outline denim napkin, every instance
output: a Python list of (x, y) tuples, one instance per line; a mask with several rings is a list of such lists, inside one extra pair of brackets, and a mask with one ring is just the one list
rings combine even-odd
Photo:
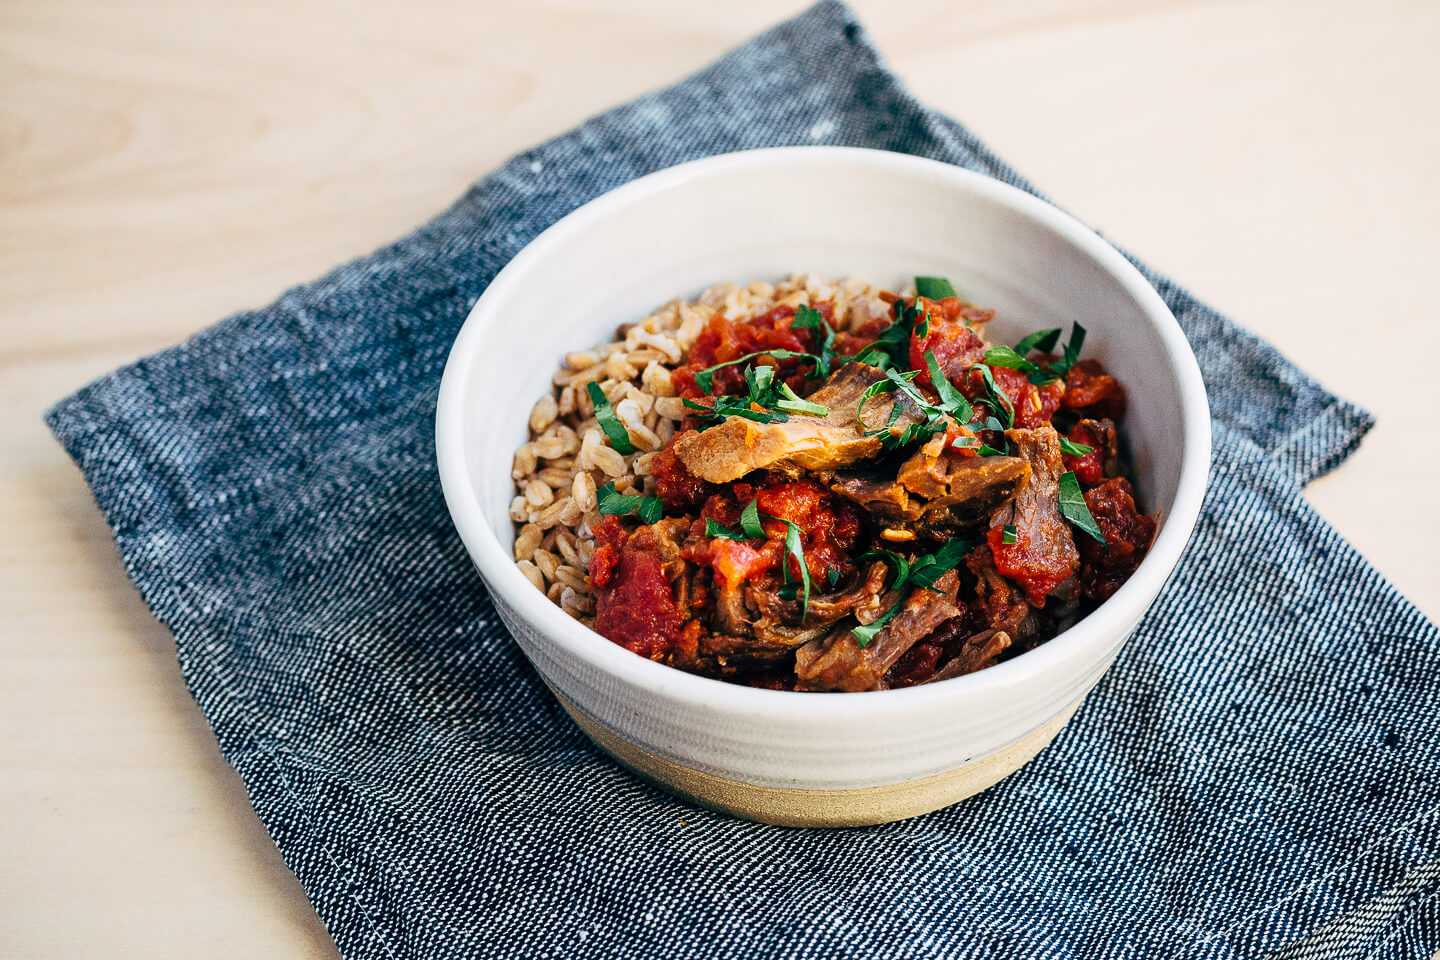
[(1366, 413), (1326, 392), (1267, 345), (1151, 271), (1198, 353), (1214, 408), (1215, 455), (1208, 501), (1186, 559), (1124, 653), (1057, 741), (1026, 769), (969, 802), (909, 822), (836, 832), (771, 828), (696, 809), (640, 782), (599, 754), (564, 716), (505, 632), (446, 515), (436, 474), (432, 427), (438, 380), (456, 329), (497, 270), (546, 225), (599, 193), (667, 165), (725, 151), (784, 144), (844, 144), (902, 151), (965, 166), (1032, 189), (961, 126), (918, 105), (886, 70), (849, 9), (829, 1), (760, 36), (694, 77), (603, 115), (510, 161), (409, 237), (93, 383), (49, 412), (50, 426), (84, 472), (144, 600), (175, 635), (182, 672), (259, 815), (346, 958), (450, 957), (1151, 957), (1426, 958), (1440, 943), (1440, 635), (1305, 504), (1300, 487), (1343, 461), (1372, 422)]

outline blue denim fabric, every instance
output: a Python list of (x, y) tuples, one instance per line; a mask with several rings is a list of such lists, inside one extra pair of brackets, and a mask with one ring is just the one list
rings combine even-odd
[(90, 385), (49, 413), (50, 426), (85, 473), (142, 596), (175, 635), (183, 674), (263, 821), (346, 957), (1260, 957), (1425, 957), (1440, 944), (1440, 635), (1306, 505), (1300, 486), (1343, 461), (1372, 421), (1363, 411), (1327, 393), (1276, 352), (1159, 275), (1147, 273), (1179, 317), (1199, 356), (1212, 398), (1216, 446), (1210, 495), (1192, 545), (1168, 588), (1112, 670), (1050, 750), (995, 789), (942, 812), (889, 826), (829, 832), (771, 828), (692, 808), (634, 779), (597, 752), (563, 715), (501, 627), (446, 515), (436, 475), (432, 431), (437, 382), (457, 326), (498, 269), (544, 226), (601, 192), (664, 166), (718, 152), (799, 142), (859, 145), (922, 154), (1029, 187), (961, 126), (920, 106), (895, 82), (845, 6), (825, 2), (678, 85), (632, 102), (511, 160), (414, 235)]

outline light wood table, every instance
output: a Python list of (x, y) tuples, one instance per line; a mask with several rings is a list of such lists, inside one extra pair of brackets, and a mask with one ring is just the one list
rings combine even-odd
[[(327, 957), (335, 950), (254, 815), (180, 680), (171, 639), (145, 612), (79, 476), (38, 419), (46, 405), (90, 379), (393, 238), (440, 209), (506, 156), (611, 105), (693, 70), (799, 5), (742, 0), (702, 6), (645, 0), (603, 3), (383, 2), (351, 5), (294, 0), (123, 0), (114, 4), (10, 0), (0, 6), (0, 431), (0, 955), (8, 957)], [(1076, 0), (875, 3), (856, 4), (880, 46), (919, 96), (963, 120), (1065, 206), (1268, 338), (1323, 382), (1375, 412), (1380, 423), (1350, 464), (1310, 488), (1311, 502), (1425, 610), (1440, 615), (1434, 390), (1440, 169), (1440, 7), (1426, 0), (1353, 3)]]

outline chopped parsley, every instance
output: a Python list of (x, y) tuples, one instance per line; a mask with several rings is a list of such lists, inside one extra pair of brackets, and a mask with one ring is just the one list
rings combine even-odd
[(744, 364), (764, 356), (772, 357), (779, 360), (798, 359), (806, 362), (812, 367), (815, 379), (826, 379), (829, 375), (835, 360), (834, 349), (835, 332), (820, 311), (802, 304), (798, 309), (791, 323), (791, 329), (814, 329), (821, 353), (816, 354), (779, 348), (757, 351), (697, 371), (694, 375), (695, 384), (708, 395), (712, 390), (714, 373), (725, 367)]
[(663, 505), (660, 498), (629, 495), (622, 495), (616, 492), (614, 481), (609, 481), (597, 491), (597, 501), (599, 512), (603, 515), (626, 515), (633, 514), (645, 524), (654, 524), (663, 517)]
[(742, 511), (741, 520), (741, 526), (747, 537), (754, 539), (765, 539), (766, 534), (760, 520), (758, 509), (758, 499), (752, 499)]
[(907, 305), (902, 299), (892, 302), (892, 312), (895, 318), (891, 325), (881, 332), (878, 338), (855, 354), (841, 359), (865, 362), (884, 370), (903, 369), (908, 366), (910, 337), (914, 334), (923, 337), (928, 334), (928, 315), (918, 302)]
[(920, 556), (912, 563), (909, 578), (911, 584), (933, 590), (934, 583), (947, 572), (956, 567), (972, 548), (973, 544), (963, 539), (949, 539), (936, 553)]
[(898, 402), (891, 406), (891, 411), (884, 426), (874, 429), (865, 431), (864, 436), (878, 436), (883, 448), (890, 450), (901, 450), (917, 442), (945, 429), (943, 415), (927, 409), (927, 415), (925, 421), (907, 424), (898, 435), (894, 433), (894, 426), (898, 422), (902, 409)]
[[(764, 518), (786, 524), (785, 545), (787, 554), (796, 561), (800, 574), (798, 583), (791, 575), (787, 564), (782, 563), (782, 572), (785, 585), (778, 592), (783, 599), (794, 600), (799, 596), (802, 601), (802, 619), (807, 615), (811, 588), (811, 579), (803, 548), (800, 529), (794, 522), (765, 514)], [(705, 536), (740, 541), (754, 539), (764, 539), (768, 537), (761, 521), (757, 498), (750, 501), (742, 511), (740, 520), (741, 532), (737, 532), (712, 519), (706, 521)], [(830, 581), (832, 587), (838, 579), (838, 572), (832, 570)]]
[(744, 373), (747, 390), (746, 396), (724, 395), (713, 397), (708, 405), (686, 398), (683, 402), (686, 408), (696, 412), (696, 418), (706, 422), (706, 427), (720, 423), (731, 415), (762, 423), (789, 421), (788, 413), (802, 413), (824, 416), (829, 414), (829, 408), (800, 398), (784, 381), (776, 380), (774, 367), (750, 365)]
[(829, 416), (830, 408), (824, 405), (811, 402), (798, 396), (788, 384), (781, 382), (777, 388), (781, 398), (774, 402), (775, 408), (786, 412), (811, 414), (817, 416)]
[(723, 362), (698, 371), (694, 375), (695, 384), (708, 394), (712, 391), (714, 373), (723, 368), (746, 363), (762, 356), (768, 356), (778, 359), (801, 359), (809, 361), (813, 365), (819, 366), (820, 358), (813, 354), (777, 348), (749, 353), (733, 360)]
[(1073, 325), (1070, 341), (1064, 349), (1062, 357), (1044, 366), (1039, 365), (1025, 358), (1033, 350), (1048, 353), (1052, 351), (1058, 342), (1060, 328), (1034, 332), (1021, 339), (1014, 349), (1003, 346), (991, 347), (984, 355), (984, 362), (993, 366), (1002, 366), (1025, 373), (1032, 384), (1044, 385), (1064, 377), (1077, 361), (1086, 336), (1086, 329), (1078, 322)]
[(993, 367), (1004, 367), (1027, 373), (1043, 372), (1039, 366), (1025, 358), (1015, 350), (1007, 346), (1002, 345), (989, 348), (983, 356), (983, 361)]
[(886, 369), (886, 379), (872, 384), (862, 393), (857, 412), (857, 420), (865, 403), (872, 397), (883, 392), (899, 392), (916, 405), (925, 416), (924, 422), (908, 424), (897, 437), (893, 432), (893, 426), (898, 421), (901, 411), (899, 402), (892, 406), (890, 417), (884, 427), (866, 431), (867, 436), (879, 436), (886, 449), (902, 449), (945, 430), (947, 426), (947, 418), (952, 416), (963, 421), (974, 415), (969, 403), (949, 382), (940, 369), (932, 351), (926, 350), (926, 359), (931, 377), (941, 397), (940, 405), (932, 404), (912, 383), (918, 375), (918, 371), (899, 372)]
[(893, 569), (894, 577), (894, 585), (898, 588), (908, 580), (910, 569), (910, 561), (902, 555), (886, 549), (877, 548), (868, 551), (857, 558), (857, 563), (872, 559), (883, 559)]
[(982, 378), (987, 400), (987, 405), (991, 407), (995, 413), (1003, 416), (1003, 420), (997, 422), (997, 426), (1003, 425), (1000, 429), (1011, 429), (1014, 425), (1014, 412), (1013, 407), (1007, 395), (996, 384), (991, 367), (981, 363), (974, 365), (971, 369), (979, 372)]
[(708, 406), (687, 398), (683, 400), (684, 406), (695, 412), (695, 417), (705, 423), (700, 429), (720, 423), (730, 416), (735, 416), (761, 423), (782, 422), (788, 421), (789, 417), (783, 413), (763, 410), (753, 410), (749, 398), (729, 396), (714, 397), (714, 404)]
[(962, 422), (969, 421), (973, 416), (972, 407), (966, 399), (949, 381), (939, 365), (932, 349), (927, 349), (924, 356), (930, 377), (936, 391), (941, 399), (940, 408)]
[(1063, 377), (1074, 367), (1077, 362), (1086, 337), (1086, 329), (1077, 321), (1073, 326), (1071, 336), (1063, 351), (1062, 358), (1048, 365), (1049, 372), (1056, 377)]
[(815, 361), (815, 376), (820, 379), (829, 377), (835, 357), (834, 350), (835, 332), (819, 310), (803, 305), (799, 307), (791, 323), (791, 330), (806, 329), (814, 330), (818, 345), (819, 353), (814, 355)]
[(1088, 508), (1074, 471), (1067, 471), (1060, 477), (1058, 489), (1058, 503), (1061, 514), (1072, 524), (1086, 533), (1103, 545), (1107, 544), (1103, 533)]
[[(934, 589), (935, 582), (959, 563), (974, 546), (970, 541), (952, 538), (933, 554), (920, 555), (911, 561), (889, 550), (871, 550), (859, 559), (882, 558), (894, 568), (894, 579), (890, 589), (904, 590), (908, 587)], [(860, 649), (865, 648), (902, 608), (905, 597), (903, 592), (901, 598), (884, 614), (872, 623), (855, 627), (851, 631)]]
[(888, 611), (869, 625), (861, 625), (852, 629), (851, 633), (857, 643), (857, 648), (864, 649), (898, 612), (903, 604), (903, 600), (898, 602)]
[[(915, 372), (899, 373), (892, 371), (886, 371), (886, 379), (877, 381), (869, 385), (862, 393), (857, 405), (856, 418), (863, 421), (862, 414), (865, 403), (873, 397), (885, 392), (893, 392), (897, 387), (902, 385), (907, 386), (919, 374)], [(896, 407), (892, 407), (892, 414), (887, 428), (892, 425), (899, 415)], [(917, 395), (912, 390), (912, 396)]]
[[(785, 542), (786, 551), (797, 563), (803, 585), (802, 594), (802, 621), (808, 613), (808, 605), (811, 589), (811, 579), (803, 548), (799, 527), (791, 521), (781, 520), (787, 527)], [(789, 572), (788, 564), (781, 563), (785, 581), (789, 583), (792, 579)], [(772, 517), (769, 519), (781, 519)]]
[(622, 454), (631, 454), (634, 449), (625, 426), (616, 415), (611, 404), (596, 381), (590, 381), (587, 385), (587, 392), (592, 402), (597, 420), (615, 450)]
[(1094, 448), (1088, 445), (1076, 443), (1063, 436), (1059, 440), (1059, 444), (1063, 453), (1073, 457), (1082, 457), (1092, 452)]
[(1014, 348), (1014, 352), (1021, 357), (1025, 357), (1032, 351), (1039, 351), (1046, 354), (1053, 350), (1062, 331), (1059, 327), (1031, 333), (1021, 339)]
[(1006, 450), (999, 450), (982, 442), (976, 437), (959, 437), (952, 444), (953, 448), (961, 450), (973, 450), (983, 457), (1000, 456), (1008, 456), (1008, 439), (1006, 442)]
[(751, 538), (743, 533), (735, 531), (712, 519), (706, 519), (705, 536), (712, 538), (721, 538), (736, 541), (745, 541)]
[[(743, 372), (747, 393), (743, 396), (725, 394), (713, 397), (709, 405), (687, 398), (682, 401), (686, 408), (696, 412), (696, 418), (706, 424), (701, 429), (718, 424), (731, 415), (762, 423), (789, 421), (788, 412), (825, 416), (830, 412), (828, 407), (802, 399), (785, 381), (777, 379), (775, 366), (749, 363)], [(724, 367), (744, 363), (764, 355), (781, 359), (796, 358), (808, 359), (819, 368), (827, 361), (812, 354), (776, 349), (754, 353), (702, 370), (695, 374), (695, 383), (708, 393), (712, 389), (714, 372)], [(810, 311), (818, 316), (818, 311)]]
[(917, 295), (933, 300), (937, 300), (959, 296), (949, 279), (941, 277), (926, 277), (916, 276), (915, 283)]
[(1017, 530), (1014, 524), (1004, 526), (1002, 533), (1002, 543), (1008, 545), (1017, 543)]

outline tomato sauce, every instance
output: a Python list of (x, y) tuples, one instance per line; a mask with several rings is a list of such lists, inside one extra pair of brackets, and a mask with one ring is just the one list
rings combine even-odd
[[(756, 498), (760, 514), (778, 519), (761, 519), (768, 537), (783, 540), (789, 530), (783, 521), (790, 521), (800, 529), (805, 558), (812, 577), (825, 578), (832, 569), (844, 577), (855, 570), (849, 555), (856, 545), (862, 529), (862, 512), (854, 503), (838, 498), (813, 480), (777, 483), (760, 491)], [(789, 559), (789, 575), (797, 578), (799, 570), (793, 559)]]
[(788, 481), (773, 475), (765, 475), (760, 483), (733, 483), (730, 491), (721, 491), (708, 498), (701, 512), (701, 521), (712, 520), (735, 532), (742, 532), (741, 513), (751, 500), (755, 500), (766, 539), (763, 543), (710, 537), (702, 547), (686, 546), (686, 558), (709, 565), (719, 577), (731, 583), (755, 578), (779, 569), (783, 560), (787, 576), (797, 580), (801, 574), (796, 560), (788, 554), (785, 543), (789, 528), (785, 521), (793, 522), (799, 530), (803, 554), (812, 579), (812, 590), (825, 583), (833, 569), (837, 578), (850, 575), (856, 568), (851, 558), (864, 529), (863, 511), (853, 503), (838, 497), (814, 480)]
[(685, 625), (676, 604), (664, 561), (654, 544), (654, 527), (642, 527), (625, 540), (603, 586), (594, 579), (595, 560), (591, 565), (596, 601), (595, 629), (603, 636), (633, 652), (653, 660), (664, 660), (679, 641)]
[(974, 332), (973, 325), (986, 323), (994, 317), (994, 312), (965, 304), (957, 298), (951, 297), (937, 301), (921, 298), (929, 315), (926, 335), (911, 334), (909, 348), (910, 368), (920, 372), (915, 381), (934, 390), (924, 353), (933, 351), (938, 367), (952, 383), (958, 384), (968, 369), (981, 359), (987, 348), (986, 343)]
[(1032, 384), (1024, 372), (1002, 367), (994, 367), (993, 376), (997, 387), (1004, 392), (1010, 403), (1014, 413), (1014, 423), (1017, 428), (1033, 429), (1049, 421), (1060, 408), (1067, 388), (1066, 381), (1059, 379), (1040, 385)]
[(1075, 456), (1062, 452), (1062, 459), (1067, 470), (1074, 472), (1079, 483), (1084, 487), (1096, 486), (1104, 482), (1104, 452), (1101, 448), (1099, 439), (1081, 424), (1077, 424), (1069, 433), (1067, 438), (1074, 443), (1090, 447), (1090, 452), (1080, 456)]
[[(712, 387), (708, 393), (695, 382), (695, 374), (702, 370), (757, 352), (780, 349), (795, 352), (815, 353), (819, 346), (817, 332), (808, 328), (796, 330), (791, 327), (797, 312), (795, 307), (777, 306), (763, 314), (743, 321), (734, 321), (719, 315), (712, 317), (691, 348), (686, 364), (672, 372), (672, 380), (680, 396), (695, 399), (709, 395), (744, 395), (747, 389), (742, 364), (724, 367), (712, 373)], [(797, 391), (808, 392), (811, 382), (808, 375), (810, 367), (802, 358), (772, 359), (779, 377)], [(833, 304), (823, 302), (815, 306), (826, 323), (833, 325)]]
[(1082, 594), (1101, 602), (1111, 596), (1137, 568), (1155, 535), (1156, 526), (1154, 518), (1138, 512), (1130, 482), (1120, 476), (1084, 492), (1086, 503), (1107, 541), (1103, 546), (1088, 536), (1078, 537), (1082, 564), (1080, 575)]
[(674, 454), (674, 442), (685, 434), (681, 431), (676, 433), (652, 461), (651, 471), (656, 483), (656, 492), (669, 512), (685, 513), (700, 506), (713, 494), (718, 487), (692, 475)]
[(1126, 407), (1126, 397), (1123, 388), (1117, 379), (1106, 373), (1099, 360), (1087, 359), (1077, 363), (1066, 375), (1064, 407), (1080, 410), (1084, 416), (1093, 419), (1110, 419), (1118, 423), (1123, 417)]
[(593, 530), (596, 546), (588, 571), (592, 586), (599, 588), (608, 585), (613, 575), (615, 567), (618, 563), (621, 549), (628, 536), (618, 517), (606, 516)]
[(1004, 544), (1004, 528), (995, 526), (987, 532), (986, 539), (994, 558), (995, 567), (1004, 576), (1025, 588), (1027, 601), (1034, 607), (1042, 607), (1052, 590), (1075, 574), (1076, 559), (1071, 548), (1058, 549), (1056, 545), (1032, 543), (1030, 533), (1022, 527), (1015, 530), (1015, 543)]

